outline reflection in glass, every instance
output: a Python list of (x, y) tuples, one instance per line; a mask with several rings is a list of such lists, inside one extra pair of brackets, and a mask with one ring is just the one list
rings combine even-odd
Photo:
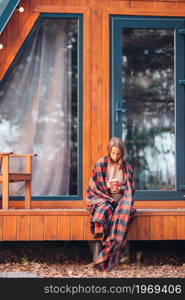
[[(78, 84), (79, 80), (78, 75), (79, 70), (78, 59), (78, 19), (66, 19), (44, 18), (39, 27), (33, 35), (29, 44), (22, 55), (16, 63), (7, 81), (0, 91), (0, 152), (12, 151), (15, 153), (37, 153), (38, 157), (33, 159), (33, 166), (32, 195), (78, 195), (78, 168), (77, 161), (79, 149), (78, 132), (79, 128), (78, 103)], [(23, 194), (23, 185), (16, 190), (17, 185), (12, 184), (10, 193), (18, 195)], [(19, 170), (24, 166), (18, 165)]]
[(0, 0), (0, 17), (8, 5), (10, 1), (11, 0)]
[(128, 110), (122, 115), (122, 138), (126, 141), (128, 157), (135, 170), (135, 181), (138, 190), (175, 190), (175, 115), (174, 92), (174, 34), (173, 30), (144, 29), (122, 29), (122, 106)]

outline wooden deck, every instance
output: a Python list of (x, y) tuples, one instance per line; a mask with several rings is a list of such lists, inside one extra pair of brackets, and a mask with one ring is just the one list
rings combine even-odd
[[(94, 240), (89, 229), (90, 216), (88, 211), (84, 209), (33, 209), (29, 210), (17, 209), (12, 209), (8, 210), (0, 210), (0, 241), (27, 241), (62, 240)], [(137, 215), (130, 228), (128, 240), (185, 240), (185, 209), (138, 209)]]

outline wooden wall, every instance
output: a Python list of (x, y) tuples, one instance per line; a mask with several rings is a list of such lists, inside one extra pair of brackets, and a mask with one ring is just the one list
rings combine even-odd
[[(90, 216), (86, 210), (72, 210), (66, 210), (12, 210), (4, 211), (0, 210), (0, 241), (25, 241), (29, 240), (33, 241), (54, 240), (93, 240), (93, 236), (90, 232)], [(139, 210), (137, 216), (131, 225), (128, 236), (129, 240), (185, 240), (185, 210), (178, 211), (176, 210)]]
[(7, 213), (3, 212), (0, 216), (0, 240), (2, 241), (11, 240), (9, 241), (24, 240), (30, 240), (34, 241), (41, 240), (39, 241), (46, 240), (91, 240), (92, 237), (89, 231), (89, 217), (86, 212), (78, 211), (37, 211), (19, 211), (17, 210), (13, 212), (8, 211)]
[[(33, 203), (33, 207), (81, 207), (85, 206), (85, 193), (92, 167), (98, 158), (106, 154), (106, 148), (109, 138), (109, 14), (147, 15), (180, 16), (185, 16), (185, 1), (181, 0), (158, 0), (154, 1), (120, 0), (22, 0), (21, 4), (25, 9), (24, 13), (19, 13), (16, 9), (10, 20), (0, 37), (0, 41), (5, 46), (0, 52), (0, 80), (2, 79), (9, 67), (22, 44), (41, 12), (82, 13), (84, 17), (83, 32), (83, 122), (83, 184), (84, 194), (83, 201), (67, 202), (41, 202)], [(136, 205), (140, 207), (149, 205), (170, 207), (171, 205), (185, 207), (184, 202), (177, 202), (173, 201), (167, 202), (145, 202), (137, 202)]]

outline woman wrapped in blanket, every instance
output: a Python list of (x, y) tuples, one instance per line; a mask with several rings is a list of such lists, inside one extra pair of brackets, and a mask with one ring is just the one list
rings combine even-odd
[(90, 212), (91, 216), (91, 231), (93, 234), (94, 238), (102, 238), (102, 243), (103, 247), (96, 260), (94, 263), (94, 267), (98, 268), (100, 271), (109, 270), (119, 265), (119, 264), (123, 259), (127, 240), (127, 236), (130, 223), (136, 215), (136, 210), (133, 206), (134, 202), (133, 199), (133, 195), (135, 191), (135, 187), (133, 181), (133, 171), (131, 165), (125, 161), (125, 147), (124, 143), (120, 138), (112, 137), (107, 148), (108, 155), (98, 160), (93, 169), (89, 184), (87, 191), (87, 208)]

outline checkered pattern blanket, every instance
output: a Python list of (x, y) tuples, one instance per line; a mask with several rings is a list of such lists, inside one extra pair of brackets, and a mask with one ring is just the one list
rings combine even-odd
[(130, 223), (136, 215), (136, 210), (133, 206), (134, 202), (133, 199), (133, 195), (135, 191), (135, 187), (133, 181), (133, 170), (129, 163), (125, 162), (126, 178), (126, 187), (122, 198), (117, 201), (112, 198), (106, 184), (107, 180), (106, 177), (108, 161), (108, 157), (106, 156), (97, 162), (94, 166), (87, 191), (87, 208), (91, 214), (91, 231), (94, 235), (95, 238), (102, 234), (102, 242), (104, 247), (94, 264), (100, 271), (109, 270), (118, 265), (122, 257), (123, 257), (127, 240), (127, 236)]

